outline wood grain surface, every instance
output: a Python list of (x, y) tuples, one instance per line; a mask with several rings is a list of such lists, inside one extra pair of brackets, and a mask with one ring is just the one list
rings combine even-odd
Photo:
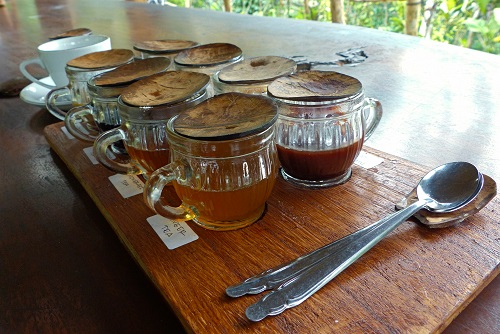
[(141, 194), (124, 200), (107, 179), (112, 173), (98, 165), (93, 165), (83, 151), (85, 144), (76, 140), (69, 140), (61, 130), (62, 122), (45, 127), (44, 133), (50, 145), (83, 185), (121, 240), (172, 308), (188, 331), (205, 333), (207, 326), (216, 328), (220, 332), (345, 332), (428, 333), (439, 332), (499, 273), (500, 253), (499, 199), (495, 198), (481, 211), (456, 226), (444, 229), (430, 229), (415, 222), (406, 222), (308, 300), (296, 307), (254, 324), (245, 318), (244, 310), (260, 296), (248, 296), (236, 299), (225, 296), (225, 288), (257, 273), (303, 254), (357, 230), (393, 212), (395, 203), (412, 190), (417, 182), (430, 169), (366, 147), (365, 152), (385, 159), (378, 166), (368, 169), (355, 165), (352, 178), (346, 184), (328, 189), (311, 191), (293, 187), (280, 178), (268, 202), (267, 211), (261, 220), (246, 228), (229, 232), (214, 232), (189, 224), (200, 239), (173, 250), (167, 249), (145, 219), (155, 214), (145, 206)]
[(246, 59), (223, 68), (217, 75), (219, 80), (226, 83), (235, 84), (248, 84), (262, 82), (270, 82), (278, 77), (288, 75), (296, 71), (297, 66), (295, 61), (289, 58), (274, 56), (260, 56)]
[(67, 65), (78, 68), (87, 69), (95, 69), (115, 67), (125, 64), (131, 61), (133, 61), (134, 55), (133, 51), (129, 49), (112, 49), (109, 50), (94, 52), (75, 58), (67, 62)]
[(104, 73), (94, 78), (94, 82), (97, 86), (120, 85), (125, 85), (143, 78), (157, 73), (166, 71), (171, 66), (171, 59), (164, 57), (158, 57), (154, 58), (150, 58), (137, 60), (133, 62), (120, 66), (113, 70)]
[(125, 88), (121, 95), (124, 102), (133, 106), (141, 107), (144, 106), (158, 106), (164, 104), (174, 104), (186, 100), (199, 93), (206, 88), (211, 78), (207, 74), (184, 71), (168, 71), (146, 77), (136, 82)]

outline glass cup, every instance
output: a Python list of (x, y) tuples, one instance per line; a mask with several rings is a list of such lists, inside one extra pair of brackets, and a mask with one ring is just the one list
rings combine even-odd
[[(167, 71), (171, 64), (171, 60), (164, 58), (151, 59), (137, 60), (131, 63), (120, 66), (115, 69), (96, 76), (87, 81), (87, 88), (91, 99), (90, 103), (84, 106), (73, 108), (67, 112), (64, 120), (67, 131), (80, 140), (92, 142), (102, 133), (117, 127), (121, 124), (121, 120), (118, 109), (118, 98), (121, 94), (123, 90), (131, 84), (147, 76)], [(123, 153), (122, 148), (117, 151)]]
[[(171, 163), (154, 172), (147, 181), (144, 191), (145, 202), (159, 214), (168, 218), (180, 221), (192, 220), (204, 228), (221, 231), (241, 228), (252, 224), (261, 217), (265, 209), (265, 204), (274, 186), (279, 167), (274, 140), (274, 124), (278, 113), (275, 104), (267, 97), (234, 93), (216, 95), (197, 106), (174, 117), (168, 122), (166, 130), (171, 152)], [(164, 188), (173, 185), (177, 196), (183, 202), (177, 208), (165, 203), (171, 201), (165, 193)]]
[[(88, 80), (88, 90), (92, 102), (84, 106), (74, 107), (67, 112), (64, 119), (66, 130), (76, 138), (83, 141), (92, 142), (102, 133), (120, 125), (121, 119), (118, 113), (118, 108), (117, 99), (124, 87), (100, 87), (96, 85), (93, 79)], [(126, 153), (118, 145), (113, 151), (121, 153)]]
[[(360, 83), (356, 79), (333, 72), (312, 71), (309, 73), (303, 72), (278, 82), (273, 82), (268, 88), (268, 94), (272, 96), (278, 105), (279, 115), (276, 125), (276, 140), (277, 150), (281, 166), (281, 174), (285, 180), (299, 186), (307, 188), (319, 188), (328, 187), (344, 183), (350, 178), (352, 171), (351, 167), (359, 154), (365, 141), (369, 138), (379, 123), (382, 116), (382, 106), (378, 100), (365, 97)], [(298, 82), (308, 90), (308, 94), (302, 95), (296, 91), (290, 92), (289, 88)], [(343, 89), (341, 85), (348, 81), (357, 83), (354, 88)], [(317, 91), (314, 96), (307, 96), (315, 87), (327, 88), (324, 92)], [(283, 94), (281, 88), (288, 89), (287, 93)], [(323, 83), (317, 87), (315, 83)]]
[(213, 96), (214, 92), (213, 83), (213, 75), (224, 67), (243, 60), (242, 50), (235, 45), (228, 43), (212, 43), (197, 46), (180, 52), (174, 59), (174, 65), (176, 70), (188, 71), (202, 73), (209, 75), (211, 79), (211, 82), (208, 89), (210, 95)]
[(73, 107), (86, 105), (92, 101), (87, 86), (87, 81), (97, 75), (114, 69), (117, 67), (134, 61), (133, 51), (125, 49), (112, 49), (110, 50), (90, 53), (80, 57), (70, 60), (66, 65), (65, 69), (69, 84), (64, 87), (51, 90), (46, 97), (46, 109), (55, 116), (65, 118), (66, 112), (57, 107), (57, 100), (70, 95)]
[[(188, 73), (191, 81), (187, 82), (180, 79), (186, 74), (178, 71), (169, 71), (144, 78), (136, 82), (125, 89), (118, 99), (118, 109), (121, 122), (121, 126), (103, 133), (94, 141), (94, 156), (105, 167), (118, 173), (135, 175), (142, 174), (146, 178), (155, 170), (169, 163), (169, 146), (166, 136), (166, 124), (169, 119), (179, 113), (204, 101), (208, 96), (206, 90), (209, 80), (208, 75), (197, 73)], [(107, 153), (112, 144), (123, 141), (130, 158), (130, 164), (124, 164)], [(134, 101), (133, 97), (151, 94), (152, 101), (144, 102), (140, 105)], [(189, 90), (173, 97), (181, 88), (189, 86)], [(163, 89), (159, 90), (150, 84), (161, 82)]]
[(140, 53), (141, 58), (144, 59), (156, 57), (165, 57), (171, 59), (172, 62), (176, 55), (183, 51), (199, 45), (199, 43), (193, 41), (185, 40), (173, 40), (167, 39), (165, 40), (150, 40), (138, 42), (134, 44), (133, 48)]
[(225, 67), (213, 75), (214, 91), (215, 94), (219, 94), (231, 92), (237, 92), (249, 94), (267, 95), (267, 86), (274, 80), (279, 77), (292, 74), (296, 71), (297, 67), (296, 62), (288, 58), (276, 56), (263, 56), (246, 59)]

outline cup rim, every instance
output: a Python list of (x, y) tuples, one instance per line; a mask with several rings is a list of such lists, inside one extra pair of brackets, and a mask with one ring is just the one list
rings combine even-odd
[[(110, 37), (105, 35), (97, 35), (91, 34), (93, 35), (78, 36), (70, 37), (48, 41), (38, 46), (37, 49), (40, 52), (49, 53), (53, 52), (78, 50), (83, 48), (92, 46), (97, 45), (106, 41), (110, 39)], [(56, 45), (64, 44), (62, 43), (69, 44), (75, 43), (74, 47), (62, 49), (60, 48), (50, 48)], [(76, 44), (78, 42), (82, 40), (86, 42), (80, 45)]]
[(358, 91), (358, 93), (340, 98), (327, 98), (327, 97), (312, 101), (313, 100), (304, 100), (292, 99), (277, 97), (273, 96), (268, 93), (267, 95), (274, 100), (278, 102), (284, 103), (289, 105), (304, 106), (314, 107), (315, 106), (325, 106), (333, 104), (338, 104), (356, 100), (360, 98), (364, 100), (364, 90)]
[[(305, 122), (325, 121), (338, 120), (351, 117), (352, 114), (362, 109), (367, 100), (362, 90), (361, 92), (352, 96), (341, 99), (320, 101), (300, 101), (280, 99), (273, 97), (278, 105), (278, 119), (296, 122), (298, 121)], [(343, 112), (335, 114), (323, 112), (324, 113), (315, 113), (307, 112), (307, 110), (315, 110), (316, 108), (321, 109), (325, 107), (337, 106), (351, 103), (351, 106)], [(304, 112), (297, 114), (288, 112), (290, 108), (304, 110)]]

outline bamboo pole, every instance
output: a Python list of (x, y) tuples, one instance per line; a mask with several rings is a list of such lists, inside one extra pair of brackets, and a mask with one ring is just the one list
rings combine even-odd
[(332, 22), (337, 23), (345, 24), (346, 22), (344, 12), (344, 0), (330, 0), (332, 17)]
[(232, 0), (224, 0), (224, 8), (226, 12), (232, 12)]
[(409, 35), (418, 36), (418, 25), (420, 20), (421, 2), (420, 0), (408, 0), (406, 4), (406, 16), (405, 33)]

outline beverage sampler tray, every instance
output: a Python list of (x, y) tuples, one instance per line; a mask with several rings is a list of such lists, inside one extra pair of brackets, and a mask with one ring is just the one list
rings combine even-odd
[(370, 148), (364, 147), (364, 153), (384, 160), (368, 170), (355, 164), (352, 178), (345, 184), (324, 190), (303, 190), (292, 186), (279, 177), (262, 219), (250, 226), (236, 231), (220, 232), (207, 230), (187, 222), (199, 239), (170, 250), (146, 220), (155, 214), (144, 203), (141, 194), (124, 199), (107, 178), (115, 173), (92, 163), (83, 150), (92, 144), (68, 138), (62, 130), (63, 122), (46, 127), (44, 133), (50, 145), (81, 183), (132, 255), (170, 305), (188, 331), (225, 333), (268, 332), (294, 333), (319, 332), (324, 333), (337, 332), (426, 333), (442, 331), (453, 319), (500, 271), (500, 209), (498, 196), (494, 198), (481, 211), (457, 224), (446, 228), (430, 228), (416, 220), (404, 223), (363, 256), (305, 302), (276, 316), (270, 316), (259, 322), (252, 322), (245, 317), (245, 309), (263, 295), (251, 295), (234, 299), (225, 295), (225, 288), (260, 272), (297, 257), (364, 227), (394, 211), (395, 204), (411, 192), (422, 176), (431, 169)]

